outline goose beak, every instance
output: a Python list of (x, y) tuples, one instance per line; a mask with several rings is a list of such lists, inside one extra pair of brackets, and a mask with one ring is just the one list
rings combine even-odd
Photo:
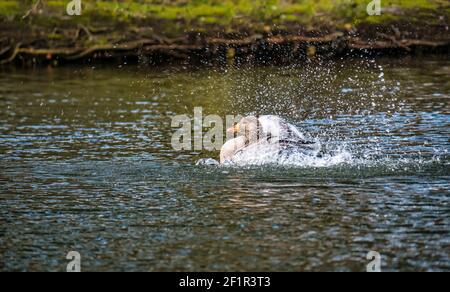
[(239, 132), (240, 131), (240, 127), (239, 123), (235, 124), (234, 126), (227, 129), (227, 133), (234, 134)]

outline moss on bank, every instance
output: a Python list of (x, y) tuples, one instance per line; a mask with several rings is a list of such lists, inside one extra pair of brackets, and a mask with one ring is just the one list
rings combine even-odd
[[(386, 34), (395, 34), (394, 38), (389, 41), (399, 47), (406, 46), (400, 42), (404, 35), (409, 37), (413, 35), (419, 40), (444, 42), (449, 40), (450, 3), (444, 0), (382, 0), (382, 15), (368, 16), (367, 5), (372, 0), (146, 0), (134, 1), (128, 0), (104, 1), (82, 0), (83, 8), (81, 16), (68, 16), (65, 9), (70, 0), (38, 0), (8, 1), (0, 0), (0, 40), (13, 47), (20, 42), (20, 46), (36, 49), (72, 48), (89, 49), (107, 48), (112, 44), (142, 40), (155, 39), (167, 45), (175, 43), (177, 38), (185, 37), (181, 45), (198, 45), (198, 40), (186, 40), (186, 36), (194, 32), (210, 36), (226, 38), (230, 35), (240, 39), (261, 34), (269, 37), (273, 35), (322, 36), (332, 34), (339, 30), (354, 37), (357, 43), (360, 37), (369, 41), (360, 47), (383, 46), (379, 39), (382, 32), (381, 40), (388, 38)], [(0, 47), (0, 51), (5, 57), (11, 49), (7, 52), (5, 48)]]
[[(83, 15), (67, 21), (91, 21), (101, 20), (109, 23), (140, 21), (144, 19), (156, 19), (174, 21), (183, 21), (190, 24), (194, 22), (199, 24), (204, 23), (222, 25), (240, 24), (244, 22), (251, 23), (283, 24), (293, 22), (298, 22), (304, 24), (311, 24), (317, 21), (326, 21), (342, 23), (383, 22), (387, 17), (391, 19), (399, 19), (413, 15), (419, 10), (449, 15), (450, 9), (449, 1), (439, 0), (382, 0), (383, 15), (379, 16), (369, 16), (366, 11), (369, 0), (219, 0), (149, 0), (133, 1), (129, 0), (115, 1), (104, 1), (82, 0), (83, 8)], [(25, 14), (36, 1), (8, 1), (0, 0), (0, 15), (5, 18), (16, 21), (22, 18)], [(66, 5), (71, 1), (67, 0), (50, 1), (42, 1), (42, 10), (35, 14), (42, 14), (49, 19), (53, 17), (65, 17)]]

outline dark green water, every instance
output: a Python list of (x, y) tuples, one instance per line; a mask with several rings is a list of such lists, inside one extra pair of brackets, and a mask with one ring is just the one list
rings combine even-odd
[[(444, 58), (358, 60), (324, 64), (312, 63), (294, 67), (188, 68), (177, 66), (155, 69), (124, 66), (102, 68), (4, 69), (0, 70), (0, 271), (66, 271), (66, 254), (73, 249), (82, 255), (82, 271), (366, 271), (366, 254), (373, 250), (382, 254), (382, 269), (390, 271), (450, 271), (450, 157), (450, 62)], [(205, 114), (278, 114), (298, 125), (302, 132), (321, 140), (330, 157), (295, 166), (229, 167), (194, 166), (198, 158), (217, 158), (218, 152), (176, 152), (171, 147), (171, 118), (177, 114), (193, 115), (193, 107), (203, 106)]]

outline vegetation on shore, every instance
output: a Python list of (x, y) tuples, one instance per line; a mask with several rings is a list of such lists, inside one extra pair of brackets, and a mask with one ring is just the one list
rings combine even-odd
[[(268, 24), (287, 24), (294, 22), (306, 25), (322, 22), (330, 22), (340, 24), (379, 23), (388, 20), (396, 20), (406, 17), (411, 21), (418, 20), (428, 15), (430, 20), (439, 20), (434, 17), (437, 13), (447, 17), (450, 12), (450, 4), (444, 0), (387, 0), (381, 1), (384, 14), (371, 16), (367, 14), (367, 6), (371, 0), (142, 0), (134, 1), (130, 0), (112, 1), (82, 0), (82, 15), (64, 21), (87, 24), (100, 22), (107, 23), (129, 23), (152, 19), (164, 20), (173, 22), (182, 21), (188, 25), (216, 24), (224, 26), (235, 25)], [(5, 20), (19, 21), (35, 4), (39, 5), (34, 14), (35, 18), (43, 17), (51, 24), (66, 18), (66, 7), (70, 0), (9, 1), (0, 0), (0, 16)]]
[[(132, 44), (118, 48), (122, 51), (131, 50), (155, 42), (160, 45), (159, 49), (164, 51), (164, 44), (172, 51), (176, 50), (175, 44), (188, 46), (192, 49), (203, 47), (199, 42), (205, 42), (204, 36), (201, 40), (193, 40), (189, 35), (196, 33), (206, 36), (224, 39), (234, 38), (236, 42), (253, 36), (254, 42), (261, 39), (260, 34), (266, 37), (281, 35), (312, 37), (319, 37), (316, 41), (325, 40), (335, 40), (338, 36), (337, 32), (355, 36), (357, 42), (365, 38), (365, 44), (360, 46), (366, 48), (383, 46), (383, 42), (405, 48), (416, 43), (435, 45), (441, 45), (449, 42), (449, 33), (450, 3), (444, 0), (382, 0), (382, 15), (369, 16), (367, 12), (367, 6), (371, 0), (160, 0), (146, 0), (134, 1), (128, 0), (104, 1), (82, 0), (82, 16), (68, 16), (65, 9), (70, 0), (47, 1), (42, 0), (6, 1), (0, 0), (0, 59), (3, 63), (13, 61), (12, 55), (43, 55), (45, 49), (50, 50), (47, 55), (69, 55), (85, 57), (102, 50), (114, 49), (124, 43)], [(309, 39), (295, 39), (304, 42)]]

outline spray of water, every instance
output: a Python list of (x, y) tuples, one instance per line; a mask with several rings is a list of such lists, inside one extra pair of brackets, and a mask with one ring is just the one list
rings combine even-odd
[[(400, 95), (401, 89), (401, 80), (392, 76), (386, 76), (392, 71), (386, 72), (385, 67), (374, 60), (361, 59), (354, 61), (354, 66), (350, 67), (343, 62), (320, 63), (310, 62), (300, 66), (252, 69), (247, 72), (245, 68), (231, 69), (225, 73), (230, 76), (228, 97), (227, 101), (236, 112), (246, 115), (255, 115), (270, 114), (282, 116), (292, 122), (306, 136), (318, 142), (321, 146), (319, 153), (291, 153), (287, 155), (281, 155), (270, 149), (255, 149), (244, 152), (226, 166), (240, 167), (252, 165), (276, 165), (298, 167), (316, 167), (321, 168), (348, 165), (356, 167), (388, 167), (392, 169), (408, 169), (412, 166), (432, 164), (447, 155), (440, 150), (433, 155), (417, 153), (413, 147), (399, 146), (402, 141), (398, 141), (399, 131), (403, 131), (411, 122), (405, 102)], [(398, 146), (404, 148), (404, 155), (399, 155)]]

